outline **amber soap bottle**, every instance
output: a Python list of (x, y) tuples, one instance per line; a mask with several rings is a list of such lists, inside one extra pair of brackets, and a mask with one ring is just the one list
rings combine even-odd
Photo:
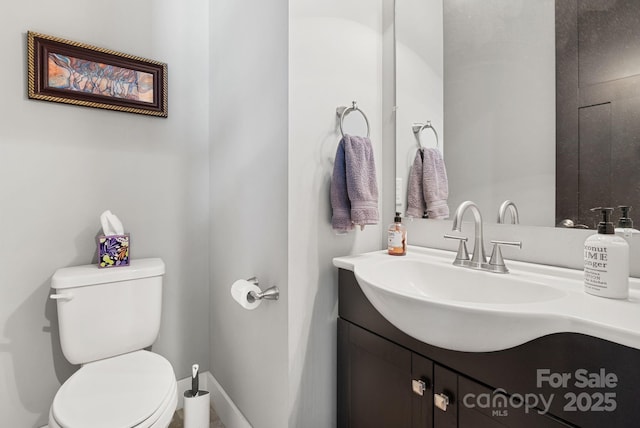
[(406, 227), (402, 223), (402, 219), (399, 212), (396, 212), (396, 215), (394, 219), (394, 223), (390, 224), (388, 230), (388, 254), (392, 255), (401, 256), (406, 254), (407, 236), (407, 231)]

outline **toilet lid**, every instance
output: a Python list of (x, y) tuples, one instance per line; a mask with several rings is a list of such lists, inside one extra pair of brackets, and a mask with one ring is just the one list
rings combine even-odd
[(167, 396), (175, 390), (176, 380), (171, 364), (161, 356), (147, 351), (137, 351), (131, 353), (87, 364), (71, 376), (60, 388), (54, 399), (52, 407), (53, 418), (63, 427), (122, 428), (130, 428), (141, 423), (153, 415), (164, 402)]

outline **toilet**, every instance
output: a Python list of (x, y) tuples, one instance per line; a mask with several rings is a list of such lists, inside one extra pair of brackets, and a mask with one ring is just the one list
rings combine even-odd
[(54, 293), (49, 297), (57, 301), (57, 307), (61, 346), (64, 356), (70, 363), (83, 365), (60, 388), (56, 394), (49, 412), (49, 428), (166, 428), (170, 423), (177, 405), (177, 383), (172, 366), (164, 357), (144, 349), (150, 346), (158, 336), (161, 316), (162, 280), (165, 270), (164, 262), (158, 258), (130, 260), (130, 266), (99, 269), (96, 265), (89, 265), (63, 268), (56, 271), (50, 283)]

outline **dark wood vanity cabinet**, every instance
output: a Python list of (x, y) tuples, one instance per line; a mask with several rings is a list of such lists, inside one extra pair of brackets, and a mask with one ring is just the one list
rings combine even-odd
[[(517, 347), (502, 351), (482, 353), (458, 352), (435, 347), (413, 339), (390, 324), (369, 302), (360, 289), (352, 272), (341, 269), (339, 275), (338, 362), (338, 428), (538, 428), (577, 427), (591, 428), (640, 427), (640, 351), (588, 336), (568, 333), (547, 336)], [(613, 374), (618, 378), (615, 386), (585, 386), (576, 381), (576, 369), (588, 374)], [(533, 395), (547, 400), (547, 405), (534, 406)], [(563, 376), (567, 377), (566, 385), (552, 384)], [(530, 400), (526, 407), (520, 398)], [(540, 378), (540, 369), (547, 377)], [(448, 405), (442, 404), (448, 398)]]
[(340, 425), (346, 427), (360, 427), (377, 428), (396, 426), (412, 427), (412, 402), (411, 389), (406, 386), (410, 384), (411, 374), (411, 352), (388, 341), (339, 319), (339, 366), (344, 372), (338, 375), (347, 381), (346, 390), (342, 392), (341, 400), (345, 405), (341, 412), (342, 419)]
[[(511, 409), (501, 410), (474, 408), (459, 405), (461, 398), (467, 395), (476, 397), (482, 394), (492, 397), (494, 391), (403, 347), (378, 336), (347, 321), (338, 319), (339, 358), (339, 428), (455, 428), (459, 427), (480, 428), (506, 427), (525, 428), (565, 427), (570, 426), (538, 413), (520, 414)], [(444, 408), (434, 406), (435, 395), (439, 395), (439, 399), (449, 401)]]

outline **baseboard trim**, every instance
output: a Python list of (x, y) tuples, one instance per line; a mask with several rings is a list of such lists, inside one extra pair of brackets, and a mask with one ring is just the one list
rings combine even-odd
[[(252, 426), (211, 373), (209, 371), (200, 373), (199, 378), (200, 389), (210, 391), (211, 403), (226, 428), (252, 428)], [(178, 403), (177, 408), (180, 409), (184, 407), (184, 391), (191, 389), (191, 377), (178, 380)]]

